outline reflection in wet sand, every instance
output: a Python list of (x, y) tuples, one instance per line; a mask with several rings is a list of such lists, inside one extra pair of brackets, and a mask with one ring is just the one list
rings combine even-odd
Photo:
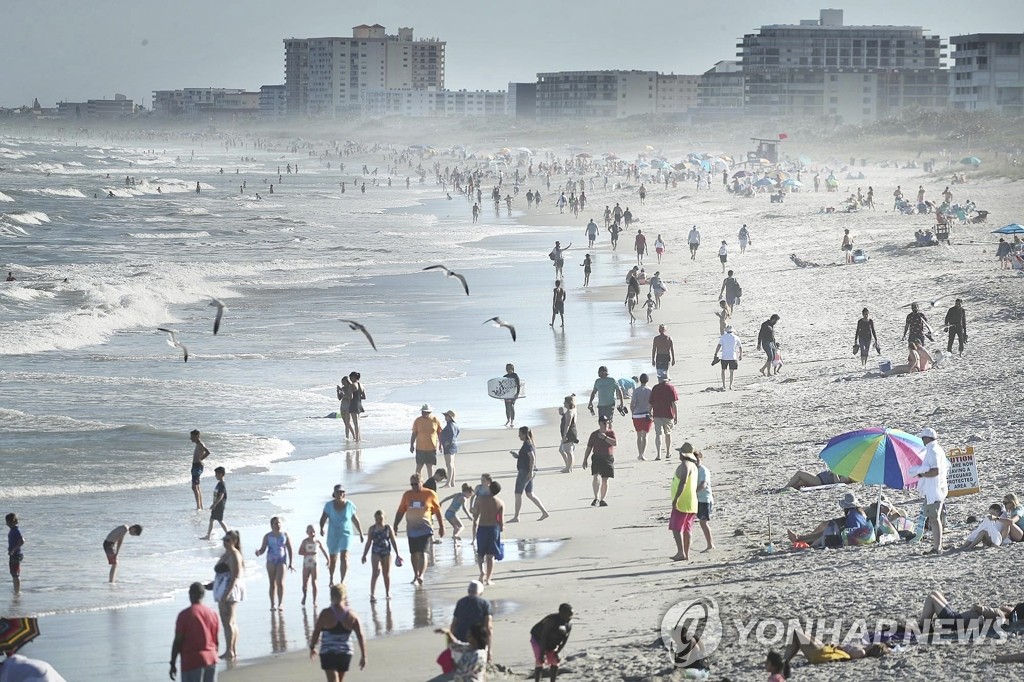
[(271, 647), (273, 653), (282, 653), (286, 652), (288, 647), (283, 613), (276, 611), (271, 611)]
[(371, 603), (371, 615), (374, 627), (374, 636), (380, 636), (386, 634), (390, 634), (394, 628), (394, 624), (391, 601), (387, 600), (384, 607), (385, 613), (385, 619), (383, 623), (381, 622), (379, 601)]

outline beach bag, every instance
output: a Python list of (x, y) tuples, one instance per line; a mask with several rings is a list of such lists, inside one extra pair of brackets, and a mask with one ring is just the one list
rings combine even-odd
[(553, 250), (549, 253), (549, 259), (552, 261), (556, 261), (558, 260), (558, 256), (557, 251)]
[(503, 540), (499, 540), (497, 544), (497, 550), (495, 556), (495, 560), (500, 561), (504, 559), (505, 555), (505, 551), (504, 544)]

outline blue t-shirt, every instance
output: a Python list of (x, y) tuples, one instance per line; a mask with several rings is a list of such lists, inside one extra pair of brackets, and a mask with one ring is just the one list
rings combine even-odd
[(630, 378), (619, 378), (617, 383), (624, 395), (633, 391), (636, 387), (636, 383)]
[(698, 487), (696, 494), (698, 502), (707, 503), (713, 503), (713, 496), (710, 484), (708, 469), (703, 465), (699, 465), (698, 470), (697, 485), (704, 483), (706, 487), (702, 488)]
[[(9, 530), (8, 537), (8, 551), (9, 553), (17, 547), (21, 546), (23, 542), (23, 538), (19, 528), (18, 527), (14, 527)], [(21, 554), (20, 548), (16, 554)]]
[(445, 454), (457, 454), (458, 450), (457, 441), (460, 431), (459, 427), (455, 422), (451, 421), (446, 423), (445, 427), (442, 430), (440, 439), (443, 450)]
[(616, 380), (610, 377), (606, 377), (595, 380), (594, 388), (597, 392), (597, 402), (598, 406), (607, 406), (615, 404), (616, 389), (618, 388), (618, 384)]
[(456, 623), (455, 628), (451, 634), (460, 641), (466, 641), (470, 627), (475, 624), (485, 625), (487, 617), (492, 616), (492, 610), (490, 602), (476, 595), (468, 595), (458, 600), (453, 613)]
[(845, 528), (851, 532), (859, 530), (867, 530), (869, 525), (864, 513), (859, 510), (853, 510), (846, 514), (845, 521)]

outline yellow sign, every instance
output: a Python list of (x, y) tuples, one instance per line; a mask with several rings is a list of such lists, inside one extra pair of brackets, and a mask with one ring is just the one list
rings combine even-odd
[(967, 446), (963, 451), (958, 447), (951, 450), (946, 454), (950, 465), (947, 475), (948, 497), (956, 497), (981, 492), (980, 482), (973, 446)]

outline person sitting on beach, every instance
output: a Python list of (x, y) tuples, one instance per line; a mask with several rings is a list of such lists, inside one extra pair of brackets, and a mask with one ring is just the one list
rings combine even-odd
[(841, 483), (846, 484), (850, 484), (854, 482), (846, 477), (839, 476), (828, 470), (823, 471), (818, 474), (814, 474), (800, 470), (793, 475), (789, 481), (780, 491), (790, 488), (798, 490), (807, 487), (814, 487), (828, 485), (833, 485)]
[(798, 653), (803, 653), (810, 664), (818, 664), (842, 661), (848, 661), (866, 658), (878, 658), (890, 652), (889, 646), (882, 644), (873, 644), (866, 647), (858, 643), (850, 643), (839, 645), (827, 645), (798, 627), (794, 627), (791, 632), (783, 658), (783, 663), (787, 666)]
[(782, 655), (774, 651), (769, 651), (766, 658), (765, 665), (765, 670), (770, 673), (769, 682), (784, 682), (792, 675), (789, 663), (783, 660)]
[(1015, 607), (1011, 605), (1003, 605), (992, 608), (978, 604), (972, 605), (967, 611), (957, 612), (951, 608), (948, 601), (941, 592), (933, 591), (925, 600), (923, 606), (920, 627), (922, 633), (928, 633), (945, 629), (976, 628), (981, 628), (986, 625), (1000, 627), (1008, 620), (1015, 611)]
[(922, 371), (921, 367), (923, 363), (921, 356), (917, 349), (918, 345), (911, 340), (908, 344), (908, 359), (906, 364), (894, 366), (889, 370), (882, 373), (882, 376), (889, 376), (912, 373)]
[(792, 531), (787, 529), (787, 536), (792, 543), (803, 542), (811, 545), (820, 542), (825, 543), (824, 536), (835, 535), (841, 536), (844, 529), (851, 538), (861, 537), (872, 530), (863, 511), (863, 506), (852, 492), (844, 495), (840, 502), (840, 506), (843, 511), (843, 517), (825, 521), (820, 524), (810, 533), (799, 535)]
[(988, 513), (968, 536), (960, 549), (972, 549), (982, 545), (989, 547), (998, 547), (1003, 545), (1006, 540), (1008, 529), (1008, 524), (1001, 523), (1004, 512), (1003, 505), (995, 503), (988, 508)]
[(1024, 541), (1024, 509), (1019, 502), (1016, 495), (1012, 493), (1007, 493), (1003, 499), (1003, 503), (1005, 510), (1001, 516), (1000, 523), (1004, 525), (1004, 537), (1008, 537), (1013, 542), (1019, 542)]

